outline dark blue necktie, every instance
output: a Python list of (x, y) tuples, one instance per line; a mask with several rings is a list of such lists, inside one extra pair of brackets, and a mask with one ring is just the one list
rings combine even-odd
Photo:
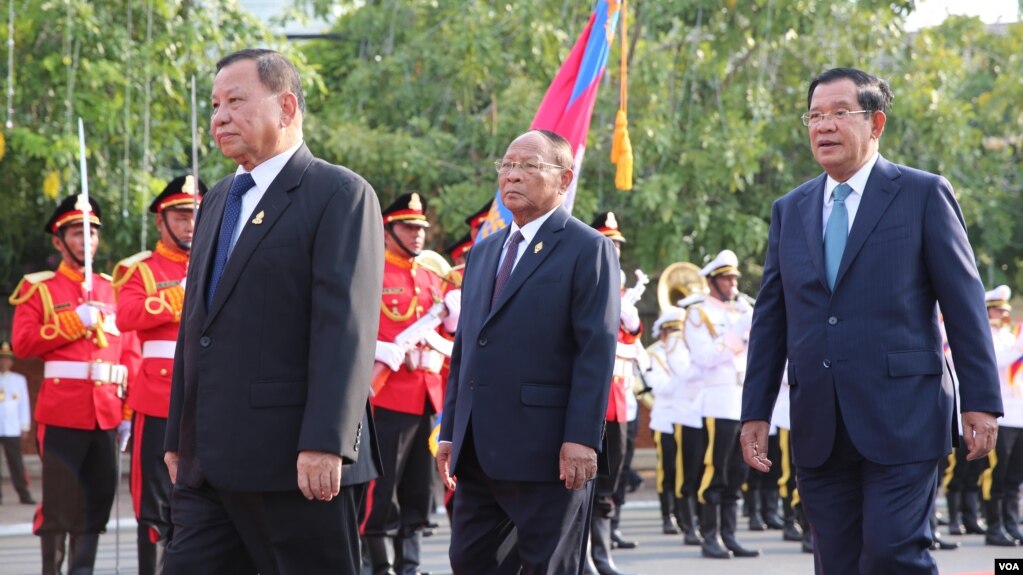
[(217, 286), (221, 278), (232, 247), (232, 238), (241, 213), (242, 196), (254, 186), (254, 181), (250, 173), (242, 173), (235, 178), (229, 191), (218, 238), (213, 270), (210, 278), (206, 300), (207, 310), (211, 308)]
[(495, 279), (494, 291), (492, 297), (491, 308), (496, 303), (510, 277), (517, 256), (518, 244), (524, 239), (520, 231), (516, 230), (508, 240), (504, 258)]
[(833, 191), (834, 204), (826, 228), (824, 236), (825, 268), (829, 287), (833, 290), (844, 251), (846, 245), (849, 227), (849, 218), (845, 200), (852, 191), (852, 187), (844, 183), (837, 186)]

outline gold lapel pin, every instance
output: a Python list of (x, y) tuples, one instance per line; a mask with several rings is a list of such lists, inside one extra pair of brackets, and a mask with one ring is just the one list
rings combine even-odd
[(541, 241), (534, 246), (534, 250), (533, 253), (535, 254), (540, 252), (543, 248), (543, 242)]
[(262, 210), (253, 218), (254, 219), (250, 222), (255, 225), (259, 225), (263, 223), (264, 216), (265, 214), (263, 210)]

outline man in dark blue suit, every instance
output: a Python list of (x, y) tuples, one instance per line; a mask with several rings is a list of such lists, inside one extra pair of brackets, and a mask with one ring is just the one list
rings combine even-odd
[(620, 271), (613, 242), (573, 217), (561, 205), (573, 177), (573, 153), (567, 141), (551, 131), (532, 130), (515, 139), (497, 164), (501, 197), (515, 219), (507, 231), (492, 235), (474, 246), (465, 269), (461, 315), (453, 352), (437, 457), (438, 470), (449, 488), (455, 489), (450, 558), (454, 574), (579, 574), (585, 546), (592, 489), (613, 368), (620, 311)]
[(746, 463), (763, 472), (772, 464), (766, 457), (769, 423), (787, 358), (791, 405), (791, 439), (799, 492), (813, 532), (818, 574), (938, 574), (928, 550), (933, 536), (929, 521), (936, 496), (938, 459), (950, 452), (955, 408), (951, 378), (946, 377), (935, 304), (940, 302), (960, 382), (963, 434), (972, 460), (986, 455), (994, 446), (1001, 406), (994, 355), (984, 307), (984, 295), (963, 219), (949, 182), (942, 177), (889, 162), (877, 153), (892, 95), (887, 82), (855, 69), (833, 69), (818, 76), (810, 85), (806, 115), (812, 152), (825, 172), (774, 202), (762, 284), (754, 314), (743, 399), (741, 445)]

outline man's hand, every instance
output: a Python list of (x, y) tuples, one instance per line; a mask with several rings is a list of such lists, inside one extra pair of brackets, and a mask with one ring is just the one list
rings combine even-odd
[(995, 447), (998, 429), (997, 419), (994, 415), (984, 412), (962, 412), (963, 435), (968, 451), (967, 460), (971, 461), (987, 456), (991, 450)]
[(454, 491), (457, 480), (451, 473), (450, 463), (453, 447), (451, 442), (439, 442), (436, 455), (436, 463), (438, 471), (446, 488)]
[(770, 426), (769, 421), (758, 420), (746, 421), (742, 426), (739, 439), (743, 458), (747, 465), (758, 471), (766, 473), (770, 470), (772, 463), (766, 456)]
[(299, 489), (308, 500), (330, 501), (339, 493), (342, 470), (342, 459), (338, 454), (316, 451), (301, 451), (298, 456), (297, 465)]
[(164, 456), (164, 461), (168, 470), (172, 485), (176, 483), (176, 479), (178, 468), (179, 457), (177, 452), (167, 451)]
[(566, 489), (579, 489), (596, 476), (597, 466), (597, 455), (594, 449), (585, 445), (569, 442), (563, 442), (559, 456), (559, 478), (565, 482)]

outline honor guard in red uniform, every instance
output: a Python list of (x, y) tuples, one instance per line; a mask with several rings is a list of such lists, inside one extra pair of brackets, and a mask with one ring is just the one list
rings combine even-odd
[(369, 513), (363, 524), (363, 533), (373, 573), (418, 573), (421, 529), (428, 524), (432, 493), (433, 463), (429, 448), (429, 439), (435, 414), (443, 408), (444, 383), (440, 373), (446, 356), (450, 356), (451, 342), (440, 335), (442, 330), (452, 333), (457, 325), (460, 299), (450, 293), (445, 295), (444, 279), (416, 260), (423, 250), (428, 222), (425, 215), (426, 204), (418, 193), (405, 193), (382, 211), (385, 233), (385, 260), (380, 322), (376, 352), (377, 365), (376, 374), (385, 369), (386, 381), (374, 378), (372, 404), (383, 468), (371, 487), (368, 496)]
[[(628, 433), (627, 395), (633, 393), (636, 376), (638, 353), (645, 353), (639, 342), (642, 326), (635, 303), (622, 299), (615, 364), (606, 413), (606, 445), (604, 452), (608, 465), (609, 475), (599, 468), (596, 479), (593, 512), (591, 516), (591, 551), (583, 572), (590, 573), (595, 572), (601, 575), (619, 575), (611, 555), (612, 544), (623, 549), (629, 549), (637, 546), (636, 542), (623, 540), (620, 533), (613, 533), (612, 521), (616, 508), (614, 497), (622, 477), (627, 449)], [(626, 242), (613, 212), (604, 212), (597, 215), (590, 226), (612, 240), (620, 256), (621, 245)], [(624, 295), (625, 282), (623, 274), (622, 287)]]
[(470, 227), (470, 238), (472, 242), (476, 241), (480, 229), (487, 220), (490, 212), (493, 201), (492, 197), (479, 209), (477, 211), (465, 218), (465, 223)]
[(194, 220), (194, 209), (207, 187), (200, 181), (197, 189), (191, 175), (173, 179), (150, 205), (160, 237), (153, 251), (144, 251), (123, 260), (115, 267), (113, 285), (117, 294), (117, 326), (121, 331), (135, 331), (142, 346), (141, 369), (133, 377), (127, 403), (134, 413), (130, 485), (134, 510), (138, 521), (138, 558), (140, 575), (162, 573), (163, 551), (172, 531), (170, 512), (171, 482), (163, 457), (163, 446), (169, 403), (173, 360), (183, 303), (185, 278), (191, 246)]
[[(65, 536), (70, 534), (69, 571), (73, 573), (92, 573), (100, 534), (105, 530), (115, 495), (117, 476), (117, 435), (130, 435), (130, 421), (125, 421), (122, 398), (130, 369), (125, 364), (131, 352), (128, 337), (122, 338), (117, 326), (113, 291), (109, 277), (98, 273), (91, 276), (92, 290), (88, 294), (85, 273), (99, 242), (100, 210), (95, 201), (84, 202), (81, 196), (71, 196), (64, 200), (44, 227), (62, 260), (57, 269), (25, 275), (8, 301), (16, 307), (12, 331), (14, 351), (21, 357), (39, 356), (44, 362), (44, 377), (35, 408), (38, 447), (42, 462), (43, 497), (32, 526), (41, 540), (43, 574), (59, 573), (65, 554)], [(88, 215), (90, 253), (86, 253), (86, 239), (83, 220)]]

